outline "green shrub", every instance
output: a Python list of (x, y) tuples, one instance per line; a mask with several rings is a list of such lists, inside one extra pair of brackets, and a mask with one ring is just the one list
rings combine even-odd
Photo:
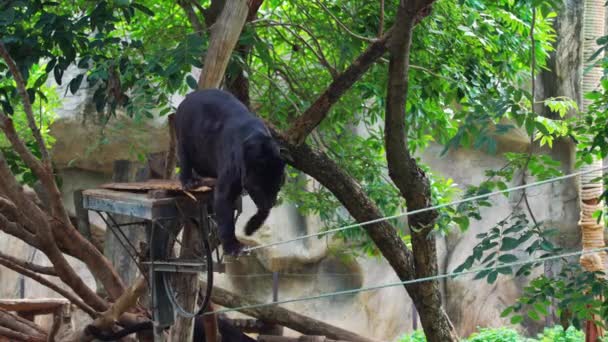
[(502, 328), (481, 328), (479, 332), (473, 334), (467, 339), (464, 341), (471, 342), (526, 342), (533, 341), (526, 338), (521, 337), (518, 332), (512, 329), (508, 328), (500, 327)]
[(422, 330), (417, 330), (410, 335), (405, 335), (401, 337), (398, 341), (399, 342), (426, 342), (426, 338)]
[[(556, 326), (551, 328), (545, 328), (544, 331), (535, 338), (527, 338), (522, 336), (514, 329), (502, 327), (500, 328), (480, 328), (478, 332), (474, 333), (466, 339), (461, 342), (584, 342), (585, 336), (583, 332), (572, 327), (564, 331), (561, 326)], [(422, 330), (417, 330), (414, 333), (402, 336), (397, 342), (427, 342)], [(608, 338), (603, 341), (608, 342)]]
[(562, 326), (556, 326), (552, 328), (545, 328), (542, 334), (539, 334), (538, 339), (539, 342), (585, 342), (585, 334), (571, 326), (565, 332)]

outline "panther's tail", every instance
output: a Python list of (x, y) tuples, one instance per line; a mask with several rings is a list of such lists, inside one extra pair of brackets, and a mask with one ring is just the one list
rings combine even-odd
[(258, 209), (258, 211), (250, 218), (245, 227), (245, 233), (248, 237), (249, 236), (256, 232), (261, 226), (267, 218), (269, 216), (270, 210), (271, 209)]

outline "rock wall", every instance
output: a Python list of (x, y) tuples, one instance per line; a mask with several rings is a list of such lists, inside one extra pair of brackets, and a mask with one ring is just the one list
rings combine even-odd
[[(346, 248), (330, 240), (313, 238), (262, 250), (242, 263), (228, 265), (229, 273), (216, 275), (218, 284), (261, 301), (272, 302), (272, 272), (279, 272), (279, 299), (313, 296), (325, 293), (397, 282), (397, 278), (388, 264), (381, 258), (350, 257), (345, 253), (335, 253)], [(104, 127), (97, 125), (90, 101), (91, 94), (86, 89), (66, 97), (51, 133), (58, 139), (51, 153), (63, 177), (64, 203), (73, 212), (73, 191), (79, 188), (90, 188), (109, 180), (113, 161), (117, 159), (137, 160), (139, 155), (163, 150), (167, 145), (168, 137), (164, 120), (138, 122), (121, 116)], [(420, 326), (412, 307), (412, 303), (402, 286), (284, 305), (299, 312), (383, 341), (393, 341), (402, 334)], [(442, 286), (446, 310), (460, 333), (466, 336), (478, 327), (508, 325), (508, 319), (500, 318), (501, 311), (517, 299), (527, 279), (501, 275), (492, 286), (483, 281), (471, 281), (472, 275), (443, 281)], [(518, 129), (500, 138), (499, 153), (492, 156), (480, 152), (461, 149), (440, 157), (442, 146), (431, 146), (420, 157), (438, 175), (453, 178), (460, 188), (478, 184), (485, 179), (484, 170), (501, 168), (506, 163), (500, 153), (510, 151), (525, 151), (531, 148), (528, 137)], [(576, 223), (578, 216), (578, 203), (575, 179), (534, 188), (529, 191), (532, 207), (538, 219), (549, 222), (560, 230), (556, 243), (569, 249), (578, 249), (580, 238)], [(446, 236), (436, 235), (441, 273), (450, 272), (465, 260), (477, 242), (475, 235), (492, 227), (514, 209), (516, 194), (491, 198), (494, 207), (484, 210), (482, 221), (472, 221), (470, 228), (465, 234), (455, 231)], [(250, 243), (261, 244), (292, 238), (319, 230), (322, 224), (317, 217), (301, 217), (291, 205), (282, 205), (273, 211), (265, 225)], [(0, 267), (0, 297), (55, 297), (54, 293), (29, 280), (23, 280), (13, 272)], [(546, 96), (566, 95), (577, 98), (578, 84), (562, 77), (563, 72), (543, 76)], [(18, 257), (45, 264), (45, 257), (19, 241), (0, 232), (0, 249)], [(572, 145), (568, 142), (557, 142), (551, 155), (564, 163), (564, 172), (572, 172)], [(576, 26), (577, 1), (563, 0), (571, 9), (561, 17), (560, 32)], [(244, 211), (238, 223), (239, 239), (248, 240), (242, 235), (243, 224), (254, 211), (253, 203), (245, 197)], [(71, 260), (88, 284), (93, 287), (96, 283), (84, 266), (77, 261)], [(549, 264), (535, 271), (550, 274), (560, 265)], [(552, 65), (568, 64), (572, 61), (561, 54)], [(524, 325), (532, 334), (539, 326), (525, 321)], [(92, 224), (104, 226), (98, 217), (91, 215)], [(174, 104), (180, 103), (182, 97), (174, 96)], [(59, 86), (59, 95), (66, 92)], [(553, 84), (561, 79), (562, 85)], [(535, 153), (547, 153), (538, 149)]]
[[(397, 282), (397, 277), (384, 259), (354, 258), (330, 252), (343, 249), (329, 240), (313, 238), (263, 250), (243, 265), (229, 265), (229, 273), (217, 276), (218, 284), (261, 301), (271, 302), (272, 272), (279, 272), (279, 299), (313, 296), (330, 292)], [(302, 313), (380, 340), (391, 341), (416, 325), (411, 301), (402, 286), (289, 304), (285, 306)], [(120, 142), (99, 145), (88, 155), (82, 153), (94, 132), (94, 126), (80, 123), (73, 118), (59, 118), (51, 130), (58, 139), (52, 154), (56, 160), (71, 160), (78, 156), (78, 166), (62, 164), (64, 202), (69, 210), (73, 210), (73, 191), (79, 188), (89, 188), (109, 180), (112, 156), (137, 159), (128, 152), (139, 136), (147, 136), (149, 141), (161, 140), (164, 132), (157, 127), (141, 128), (137, 135), (131, 134), (132, 126), (122, 122), (110, 123), (117, 136), (123, 137)], [(525, 280), (501, 275), (494, 285), (466, 277), (445, 281), (443, 285), (446, 309), (461, 334), (467, 335), (479, 326), (496, 326), (508, 324), (508, 320), (500, 317), (500, 312), (518, 297)], [(458, 150), (440, 158), (441, 146), (431, 146), (421, 157), (439, 175), (453, 178), (459, 186), (475, 185), (485, 179), (484, 170), (500, 168), (506, 162), (499, 156), (490, 156), (478, 151)], [(455, 232), (447, 236), (435, 236), (440, 250), (441, 272), (449, 272), (465, 260), (476, 243), (475, 235), (490, 228), (514, 208), (513, 197), (503, 197), (492, 198), (494, 206), (483, 213), (483, 220), (472, 222), (469, 231), (464, 234)], [(564, 211), (564, 203), (576, 202), (576, 192), (560, 182), (531, 190), (532, 205), (540, 220), (548, 219), (561, 223), (565, 231), (576, 232), (575, 213)], [(256, 244), (288, 239), (315, 231), (322, 226), (317, 218), (302, 218), (292, 206), (282, 205), (273, 212), (263, 228), (254, 236)], [(26, 297), (52, 297), (57, 295), (29, 280), (20, 283), (18, 275), (0, 268), (0, 296), (13, 297), (22, 294)], [(15, 239), (3, 236), (0, 240), (0, 248), (24, 259), (31, 258), (32, 250)], [(256, 209), (248, 197), (244, 199), (244, 211), (238, 223), (239, 238), (246, 240), (242, 233), (243, 224)], [(95, 282), (83, 266), (73, 261), (90, 286), (95, 286)], [(33, 260), (43, 264), (47, 261), (42, 254), (36, 253)], [(92, 223), (103, 226), (98, 218), (91, 214)]]

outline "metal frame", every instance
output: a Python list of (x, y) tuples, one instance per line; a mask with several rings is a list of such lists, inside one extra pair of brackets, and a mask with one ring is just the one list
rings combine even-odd
[[(162, 331), (172, 325), (175, 321), (175, 314), (186, 317), (193, 317), (204, 310), (209, 301), (212, 287), (214, 265), (212, 251), (208, 239), (213, 234), (207, 209), (212, 197), (212, 192), (199, 193), (196, 202), (186, 197), (150, 198), (144, 193), (138, 193), (101, 189), (83, 190), (83, 208), (97, 212), (120, 243), (142, 271), (137, 259), (137, 250), (127, 238), (122, 230), (123, 227), (139, 224), (146, 225), (150, 261), (145, 263), (148, 267), (149, 278), (146, 276), (151, 293), (151, 308), (155, 327), (154, 332), (155, 338), (162, 338)], [(167, 286), (166, 273), (198, 273), (202, 271), (208, 271), (208, 284), (203, 305), (197, 314), (188, 313), (180, 309)], [(202, 242), (207, 251), (202, 257), (206, 262), (166, 260), (165, 252), (172, 233), (171, 222), (177, 222), (181, 219), (190, 220), (202, 233)], [(115, 214), (123, 215), (144, 220), (143, 221), (120, 223), (111, 215)], [(222, 267), (214, 267), (220, 271)], [(217, 258), (221, 261), (218, 251)], [(240, 204), (236, 207), (240, 209)]]

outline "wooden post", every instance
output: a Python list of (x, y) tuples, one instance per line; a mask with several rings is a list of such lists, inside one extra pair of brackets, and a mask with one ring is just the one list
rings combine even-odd
[[(196, 225), (192, 224), (190, 221), (186, 221), (182, 232), (181, 247), (179, 259), (195, 259), (197, 251), (201, 253), (201, 248), (196, 248), (201, 245), (201, 233)], [(198, 275), (186, 274), (173, 274), (172, 277), (176, 277), (179, 281), (180, 286), (175, 291), (184, 294), (184, 301), (179, 303), (188, 311), (193, 311), (198, 298)], [(184, 317), (178, 316), (174, 325), (171, 330), (171, 341), (191, 341), (193, 330), (193, 319)]]
[(83, 189), (79, 189), (73, 192), (73, 196), (77, 225), (78, 230), (87, 240), (92, 241), (92, 236), (89, 219), (88, 210), (85, 210), (83, 206), (83, 199), (82, 195)]

